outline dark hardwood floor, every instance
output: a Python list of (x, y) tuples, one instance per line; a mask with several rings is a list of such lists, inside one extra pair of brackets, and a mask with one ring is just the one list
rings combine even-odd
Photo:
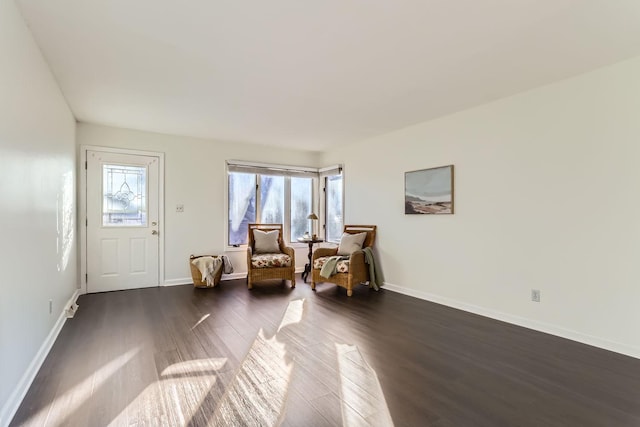
[(294, 290), (276, 281), (257, 284), (251, 292), (240, 280), (223, 282), (213, 290), (181, 286), (86, 295), (79, 297), (79, 310), (74, 319), (68, 320), (13, 420), (12, 425), (45, 426), (180, 426), (271, 426), (364, 426), (640, 426), (640, 360), (383, 290), (376, 293), (361, 285), (349, 299), (342, 288), (320, 283), (316, 293), (300, 280)]

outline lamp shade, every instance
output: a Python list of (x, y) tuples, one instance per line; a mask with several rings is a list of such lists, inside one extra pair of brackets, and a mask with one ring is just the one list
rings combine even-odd
[(314, 220), (318, 220), (318, 218), (316, 214), (314, 213), (312, 213), (308, 215), (307, 219)]

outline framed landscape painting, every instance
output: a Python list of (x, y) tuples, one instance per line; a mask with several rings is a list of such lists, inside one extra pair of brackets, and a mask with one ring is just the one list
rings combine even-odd
[(434, 168), (405, 172), (405, 214), (454, 214), (454, 165), (448, 165)]

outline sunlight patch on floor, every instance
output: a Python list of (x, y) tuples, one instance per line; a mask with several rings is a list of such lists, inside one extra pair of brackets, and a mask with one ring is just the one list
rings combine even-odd
[(275, 426), (282, 415), (293, 365), (286, 362), (286, 351), (285, 344), (278, 342), (275, 336), (267, 339), (261, 329), (240, 368), (233, 380), (229, 385), (219, 405), (211, 419), (209, 425), (248, 425)]
[(285, 327), (295, 324), (300, 323), (304, 310), (304, 299), (290, 301), (286, 310), (282, 320), (278, 328), (278, 332)]
[[(228, 387), (215, 413), (208, 423), (215, 426), (244, 425), (273, 426), (278, 425), (284, 414), (284, 410), (293, 367), (291, 356), (287, 355), (286, 344), (279, 341), (277, 332), (272, 338), (267, 338), (262, 328), (258, 334), (234, 378)], [(282, 320), (277, 330), (280, 331), (286, 327), (300, 322), (304, 311), (304, 299), (291, 301), (288, 305)]]
[(205, 374), (211, 374), (223, 368), (227, 361), (227, 358), (209, 358), (207, 359), (199, 359), (176, 363), (164, 369), (161, 374), (163, 378), (175, 376), (183, 376), (185, 373), (189, 375), (194, 376)]
[(209, 317), (210, 317), (210, 314), (204, 314), (199, 320), (191, 329), (192, 331), (200, 324)]
[(112, 425), (139, 425), (140, 423), (150, 425), (187, 425), (190, 420), (194, 420), (197, 412), (203, 410), (203, 402), (211, 396), (218, 380), (218, 372), (227, 362), (227, 358), (209, 358), (173, 363), (162, 371), (160, 379), (150, 384), (113, 420)]
[[(91, 398), (94, 390), (100, 387), (105, 383), (119, 370), (135, 357), (141, 348), (137, 347), (126, 352), (110, 361), (62, 394), (54, 399), (50, 405), (43, 408), (32, 416), (31, 419), (36, 419), (43, 416), (42, 411), (50, 411), (46, 421), (47, 425), (63, 426), (68, 424), (67, 417), (75, 412)], [(57, 408), (64, 408), (64, 410), (57, 410)]]
[(362, 425), (363, 418), (369, 426), (390, 427), (394, 425), (387, 406), (382, 389), (375, 371), (364, 359), (356, 345), (336, 344), (336, 349), (339, 371), (341, 404), (343, 425), (347, 427)]

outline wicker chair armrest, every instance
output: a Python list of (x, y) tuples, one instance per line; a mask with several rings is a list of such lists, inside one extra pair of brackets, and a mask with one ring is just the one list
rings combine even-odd
[(291, 267), (294, 271), (296, 266), (295, 261), (295, 251), (293, 247), (285, 246), (283, 248), (283, 253), (287, 254), (291, 259)]
[(295, 253), (295, 252), (294, 248), (286, 246), (283, 246), (281, 249), (283, 253), (284, 253), (288, 255), (293, 258)]
[(252, 249), (251, 246), (248, 246), (247, 249), (247, 262), (248, 268), (252, 268), (251, 267)]
[(355, 282), (367, 281), (368, 277), (368, 267), (365, 263), (364, 251), (359, 250), (351, 254), (350, 259), (349, 268), (349, 272)]
[(323, 257), (329, 256), (333, 256), (337, 254), (337, 247), (335, 248), (319, 248), (314, 251), (312, 259), (313, 261), (318, 258)]

